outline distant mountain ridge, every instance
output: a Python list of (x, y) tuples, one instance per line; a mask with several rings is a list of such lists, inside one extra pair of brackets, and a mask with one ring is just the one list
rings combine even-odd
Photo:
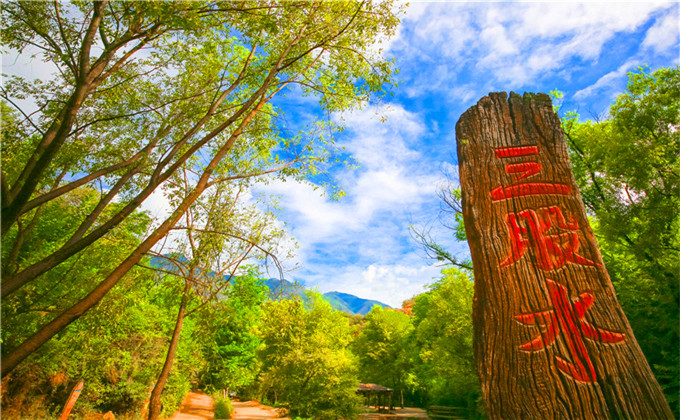
[[(334, 291), (322, 294), (325, 300), (329, 302), (334, 309), (351, 314), (356, 314), (365, 315), (376, 305), (386, 308), (390, 308), (390, 306), (381, 302), (374, 300), (363, 299), (351, 294)], [(269, 295), (271, 299), (285, 299), (294, 296), (303, 296), (307, 290), (301, 284), (279, 279), (269, 279), (264, 282), (269, 289)]]
[(374, 300), (363, 299), (351, 294), (334, 291), (323, 294), (324, 298), (335, 308), (349, 313), (365, 315), (376, 305), (385, 308), (390, 308), (390, 306), (381, 302)]
[[(341, 311), (351, 314), (355, 314), (366, 315), (376, 305), (386, 308), (391, 308), (390, 306), (381, 302), (374, 300), (363, 299), (351, 294), (334, 291), (322, 294), (323, 298), (335, 309)], [(271, 278), (264, 281), (269, 290), (269, 298), (274, 300), (285, 299), (296, 296), (304, 297), (307, 290), (304, 286), (297, 282), (292, 282), (285, 280)], [(189, 262), (182, 256), (172, 258), (165, 256), (154, 256), (150, 262), (152, 267), (161, 268), (170, 272), (176, 272), (179, 276), (181, 270), (177, 267), (177, 262), (182, 263)], [(195, 275), (204, 275), (213, 276), (215, 273), (202, 273), (198, 269)], [(229, 280), (229, 276), (223, 276), (224, 281)], [(238, 276), (235, 276), (232, 280), (237, 281)]]

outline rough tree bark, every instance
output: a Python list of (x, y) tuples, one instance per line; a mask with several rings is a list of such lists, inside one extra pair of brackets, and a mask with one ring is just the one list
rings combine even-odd
[(604, 265), (573, 175), (560, 122), (546, 94), (509, 95), (502, 91), (483, 98), (462, 115), (456, 126), (464, 221), (474, 267), (475, 295), (473, 309), (475, 355), (488, 417), (494, 419), (547, 419), (568, 418), (591, 419), (672, 419), (671, 410), (638, 345), (618, 301)]

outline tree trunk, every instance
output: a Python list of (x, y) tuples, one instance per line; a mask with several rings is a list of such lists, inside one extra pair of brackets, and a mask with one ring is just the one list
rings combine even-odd
[(464, 113), (456, 125), (464, 221), (474, 267), (475, 293), (473, 308), (475, 357), (487, 413), (490, 419), (551, 419), (566, 418), (593, 419), (672, 419), (671, 410), (642, 353), (618, 302), (608, 274), (605, 268), (572, 172), (563, 133), (549, 97), (543, 94), (521, 96), (502, 92), (489, 94)]
[(161, 395), (168, 378), (174, 359), (185, 315), (190, 286), (189, 282), (185, 279), (185, 285), (177, 317), (176, 323), (169, 346), (165, 362), (161, 371), (151, 394), (149, 405), (149, 411), (148, 420), (157, 420), (160, 414), (161, 408)]

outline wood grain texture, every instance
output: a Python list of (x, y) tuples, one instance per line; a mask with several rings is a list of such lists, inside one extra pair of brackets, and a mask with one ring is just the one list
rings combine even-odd
[(474, 267), (475, 291), (473, 311), (475, 355), (488, 417), (494, 419), (672, 419), (673, 415), (638, 345), (617, 299), (586, 214), (570, 165), (563, 133), (549, 97), (544, 94), (509, 94), (490, 93), (462, 115), (456, 127), (464, 221)]

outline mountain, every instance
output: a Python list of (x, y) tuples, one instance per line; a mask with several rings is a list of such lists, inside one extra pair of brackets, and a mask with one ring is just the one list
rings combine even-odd
[(274, 300), (285, 299), (295, 296), (304, 296), (306, 289), (299, 282), (292, 282), (285, 280), (272, 278), (265, 280), (264, 284), (269, 288), (269, 298)]
[[(351, 294), (333, 291), (323, 294), (324, 299), (328, 301), (334, 309), (351, 314), (358, 314), (365, 315), (376, 305), (389, 308), (390, 306), (378, 301), (363, 299)], [(272, 299), (284, 299), (295, 296), (304, 296), (306, 289), (300, 283), (271, 278), (265, 281), (265, 285), (269, 288), (269, 297)]]
[(383, 307), (389, 308), (390, 306), (375, 300), (369, 300), (357, 297), (355, 295), (334, 291), (332, 292), (324, 293), (323, 296), (335, 309), (354, 314), (358, 314), (365, 315), (376, 305)]
[[(363, 299), (351, 294), (334, 291), (323, 294), (324, 299), (328, 301), (334, 309), (351, 314), (356, 314), (365, 315), (376, 305), (389, 308), (390, 306), (378, 301)], [(292, 282), (285, 280), (271, 278), (264, 281), (269, 290), (269, 298), (274, 300), (285, 299), (296, 296), (303, 298), (307, 290), (303, 285), (298, 282)], [(180, 256), (174, 259), (164, 256), (160, 257), (152, 257), (150, 266), (181, 274), (178, 265), (189, 261)], [(196, 275), (201, 275), (200, 270), (197, 270)], [(211, 277), (215, 273), (206, 273)], [(237, 281), (238, 275), (232, 280)], [(225, 275), (224, 280), (230, 279)]]

